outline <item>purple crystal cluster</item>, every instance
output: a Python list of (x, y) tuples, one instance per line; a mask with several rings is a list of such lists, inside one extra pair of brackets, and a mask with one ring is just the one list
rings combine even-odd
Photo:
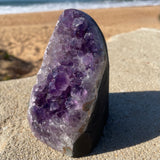
[(32, 91), (28, 113), (28, 117), (31, 128), (35, 136), (43, 142), (55, 149), (64, 152), (72, 152), (73, 145), (77, 139), (85, 130), (96, 102), (101, 80), (103, 76), (106, 65), (105, 45), (101, 34), (91, 17), (80, 11), (73, 9), (68, 9), (63, 12), (58, 21), (45, 52), (42, 65), (37, 75), (37, 81)]

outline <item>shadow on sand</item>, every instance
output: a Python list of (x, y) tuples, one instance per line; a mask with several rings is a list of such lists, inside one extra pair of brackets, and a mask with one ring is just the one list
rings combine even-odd
[(9, 55), (7, 51), (5, 50), (0, 49), (0, 81), (3, 80), (13, 79), (23, 77), (24, 75), (29, 73), (33, 68), (34, 67), (32, 63), (31, 62), (27, 62), (18, 58), (14, 57), (13, 55)]
[(92, 153), (93, 154), (98, 154), (116, 150), (135, 145), (152, 139), (160, 135), (160, 91), (145, 91), (143, 92), (137, 92), (115, 93), (110, 93), (109, 96), (110, 100), (109, 111), (109, 117), (107, 123), (105, 127), (103, 136), (101, 138), (99, 143)]

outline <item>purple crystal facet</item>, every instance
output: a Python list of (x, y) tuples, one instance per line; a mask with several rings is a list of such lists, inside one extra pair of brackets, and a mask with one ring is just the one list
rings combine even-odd
[(99, 29), (93, 20), (86, 14), (80, 11), (72, 9), (64, 11), (59, 20), (46, 50), (41, 68), (38, 73), (36, 85), (34, 86), (32, 91), (28, 113), (29, 121), (32, 131), (36, 137), (54, 149), (64, 152), (68, 151), (72, 152), (74, 144), (80, 135), (85, 131), (97, 100), (97, 96), (100, 85), (105, 69), (107, 61), (106, 58), (106, 50), (104, 41)]

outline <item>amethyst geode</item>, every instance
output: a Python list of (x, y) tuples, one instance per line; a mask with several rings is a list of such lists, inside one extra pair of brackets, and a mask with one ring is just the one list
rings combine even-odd
[(58, 21), (45, 52), (42, 65), (37, 75), (37, 81), (32, 90), (28, 115), (29, 123), (34, 135), (40, 140), (54, 149), (70, 155), (74, 157), (84, 156), (90, 152), (96, 144), (101, 135), (108, 113), (108, 96), (109, 74), (109, 66), (107, 50), (104, 38), (99, 28), (93, 19), (88, 15), (78, 10), (72, 9), (68, 9), (63, 12)]

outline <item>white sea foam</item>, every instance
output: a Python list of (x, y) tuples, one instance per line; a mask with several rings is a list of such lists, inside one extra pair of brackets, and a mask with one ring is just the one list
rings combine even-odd
[(146, 0), (139, 1), (135, 0), (133, 1), (122, 1), (118, 2), (114, 1), (94, 2), (95, 3), (87, 2), (72, 2), (54, 3), (36, 4), (28, 5), (24, 6), (20, 6), (4, 5), (0, 5), (0, 14), (10, 14), (19, 13), (36, 12), (60, 10), (63, 10), (68, 8), (83, 9), (88, 9), (105, 8), (111, 8), (122, 7), (137, 6), (160, 5), (160, 0), (144, 1)]

